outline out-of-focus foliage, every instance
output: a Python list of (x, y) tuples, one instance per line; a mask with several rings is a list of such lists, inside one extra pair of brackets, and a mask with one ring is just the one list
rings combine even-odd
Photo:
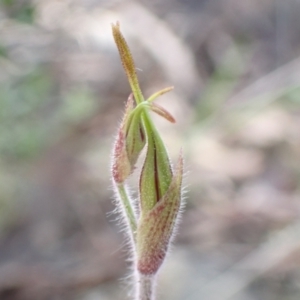
[(34, 21), (34, 12), (35, 14), (34, 4), (28, 1), (24, 1), (22, 0), (18, 1), (12, 0), (1, 0), (1, 7), (3, 9), (2, 13), (6, 16), (11, 19), (13, 19), (19, 22), (29, 23), (33, 23)]
[(75, 124), (90, 114), (95, 106), (94, 99), (90, 92), (82, 87), (75, 87), (60, 98), (55, 91), (52, 79), (47, 73), (47, 71), (42, 69), (37, 69), (32, 72), (23, 76), (7, 82), (1, 86), (0, 95), (0, 114), (1, 112), (0, 120), (2, 125), (0, 129), (1, 142), (0, 143), (0, 151), (4, 159), (13, 160), (25, 160), (36, 156), (47, 142), (54, 142), (51, 138), (52, 134), (60, 135), (59, 131), (65, 131), (69, 124)]
[(51, 86), (50, 78), (46, 77), (44, 73), (37, 70), (32, 74), (29, 74), (25, 77), (14, 78), (14, 81), (7, 81), (1, 85), (0, 96), (0, 110), (1, 114), (0, 118), (1, 124), (0, 134), (1, 138), (0, 149), (2, 158), (6, 160), (18, 160), (27, 159), (36, 155), (45, 140), (45, 129), (42, 125), (47, 123), (47, 115), (43, 114), (43, 106), (45, 103), (44, 99), (48, 99)]

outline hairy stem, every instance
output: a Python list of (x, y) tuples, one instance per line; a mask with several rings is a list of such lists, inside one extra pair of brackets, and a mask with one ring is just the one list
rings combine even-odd
[(117, 184), (118, 193), (123, 205), (127, 219), (129, 223), (132, 235), (134, 238), (135, 239), (136, 230), (137, 228), (136, 217), (129, 197), (125, 188), (124, 184)]
[(139, 274), (137, 296), (136, 300), (155, 300), (154, 290), (155, 284), (155, 275), (147, 275)]

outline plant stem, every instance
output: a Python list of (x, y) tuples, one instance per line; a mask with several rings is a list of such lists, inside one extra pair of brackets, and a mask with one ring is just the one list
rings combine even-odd
[(137, 293), (138, 292), (136, 300), (155, 300), (154, 292), (155, 282), (155, 275), (147, 275), (139, 274), (138, 287)]
[(127, 219), (129, 222), (130, 227), (133, 238), (135, 239), (135, 235), (137, 227), (136, 219), (134, 211), (126, 190), (124, 184), (117, 184), (119, 195), (125, 209), (125, 211)]

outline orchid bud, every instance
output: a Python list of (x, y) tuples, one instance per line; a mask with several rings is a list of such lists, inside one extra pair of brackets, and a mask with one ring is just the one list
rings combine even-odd
[[(151, 111), (174, 123), (175, 119), (167, 110), (154, 102), (156, 98), (173, 89), (173, 87), (167, 87), (155, 93), (145, 100), (139, 85), (134, 62), (129, 48), (120, 30), (120, 26), (118, 22), (112, 25), (113, 36), (117, 46), (123, 66), (125, 71), (133, 94), (128, 99), (123, 120), (119, 128), (113, 151), (112, 175), (115, 185), (117, 197), (121, 201), (117, 202), (127, 224), (128, 231), (134, 253), (137, 279), (136, 300), (153, 300), (155, 276), (164, 260), (173, 236), (178, 219), (182, 200), (181, 200), (183, 164), (181, 153), (175, 171), (173, 171), (166, 148), (149, 115)], [(137, 161), (147, 142), (147, 150), (139, 180), (139, 207), (134, 206), (135, 201), (130, 198), (125, 181), (134, 170)]]
[(135, 167), (135, 164), (146, 142), (145, 132), (141, 120), (141, 110), (134, 109), (134, 100), (132, 94), (131, 94), (128, 99), (126, 106), (124, 117), (119, 129), (116, 141), (114, 146), (113, 159), (113, 164), (112, 169), (113, 177), (116, 183), (120, 183), (124, 182), (133, 171)]
[(147, 151), (145, 161), (141, 173), (139, 186), (140, 190), (140, 218), (137, 229), (136, 243), (137, 245), (137, 266), (140, 273), (146, 275), (156, 274), (163, 261), (169, 245), (177, 218), (181, 203), (181, 194), (182, 172), (183, 166), (182, 157), (180, 156), (175, 176), (173, 173), (169, 158), (163, 142), (147, 114), (145, 120), (145, 130), (147, 134)]
[[(142, 208), (140, 220), (138, 226), (136, 243), (137, 245), (137, 268), (140, 273), (146, 275), (152, 275), (156, 274), (164, 259), (171, 241), (175, 226), (178, 219), (178, 214), (180, 210), (181, 202), (181, 191), (183, 167), (183, 163), (182, 156), (180, 155), (175, 174), (170, 177), (170, 165), (167, 170), (159, 170), (161, 166), (155, 164), (158, 158), (153, 160), (154, 164), (152, 167), (153, 176), (157, 179), (152, 180), (155, 186), (152, 197), (148, 195), (144, 197), (144, 201), (152, 202), (152, 199), (156, 199), (156, 202), (152, 208), (145, 211)], [(151, 193), (150, 189), (142, 188), (141, 193)], [(167, 190), (161, 196), (159, 191), (163, 192), (168, 182), (169, 182)], [(163, 167), (163, 169), (167, 167), (168, 159)], [(160, 156), (159, 149), (157, 149), (156, 154)], [(141, 184), (145, 185), (147, 181), (142, 181)], [(162, 159), (166, 158), (164, 154), (161, 158)], [(168, 177), (159, 176), (163, 174)], [(144, 163), (148, 165), (148, 161)]]

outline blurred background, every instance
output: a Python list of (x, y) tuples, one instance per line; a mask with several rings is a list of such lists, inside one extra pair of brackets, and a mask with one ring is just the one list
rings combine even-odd
[(173, 249), (160, 272), (158, 288), (159, 299), (186, 300), (208, 299), (213, 300), (298, 300), (300, 296), (300, 80), (300, 3), (296, 0), (168, 0), (140, 1), (66, 0), (0, 0), (0, 300), (83, 300), (130, 299), (130, 266), (122, 233), (115, 215), (110, 177), (110, 152), (130, 89), (112, 38), (110, 24), (118, 20), (135, 58), (139, 78), (145, 96), (167, 86), (174, 85), (176, 89), (157, 100), (174, 115), (178, 122), (174, 125), (154, 116), (174, 162), (182, 146), (185, 156), (186, 207)]

